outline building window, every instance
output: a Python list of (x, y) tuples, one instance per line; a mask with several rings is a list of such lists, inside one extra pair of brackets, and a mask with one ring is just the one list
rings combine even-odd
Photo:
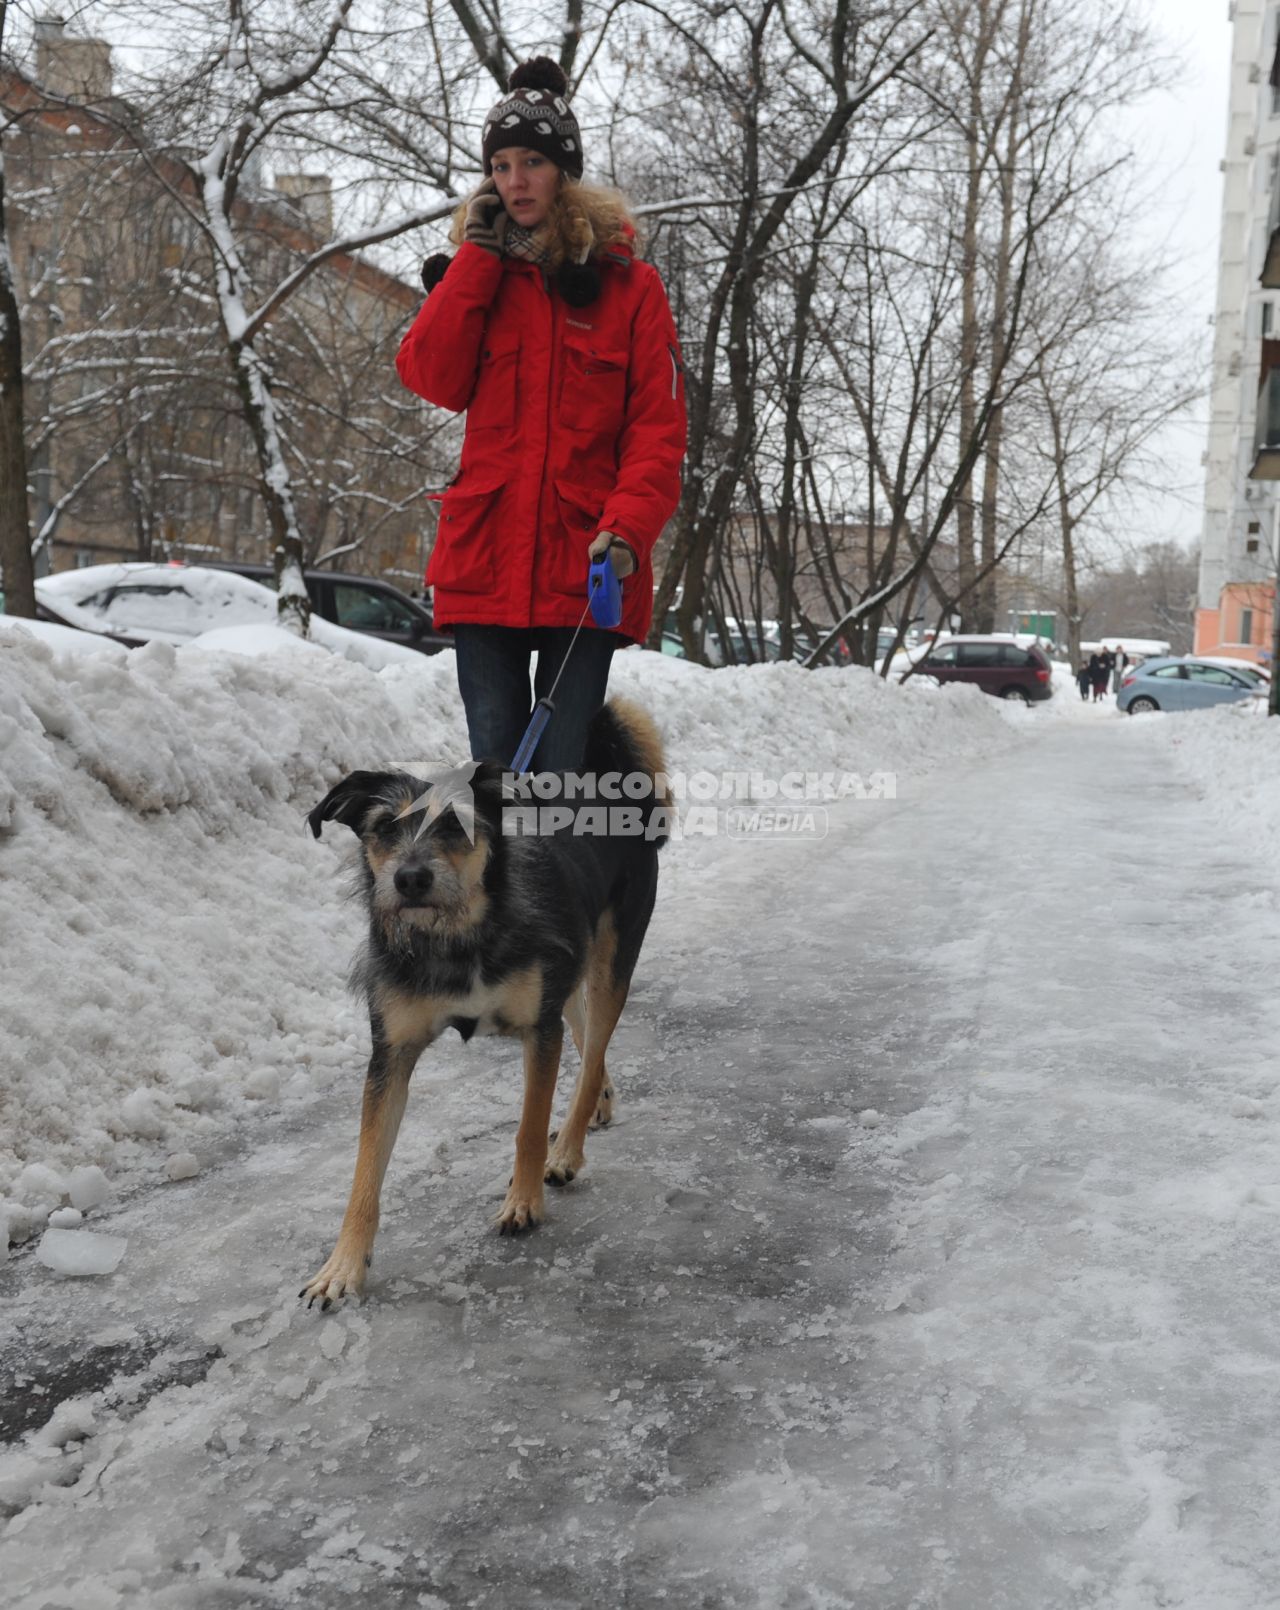
[(1255, 537), (1246, 540), (1246, 552), (1249, 554), (1256, 554), (1259, 549), (1259, 540)]
[(1252, 644), (1252, 634), (1253, 610), (1249, 608), (1241, 609), (1240, 622), (1240, 633), (1238, 641), (1242, 644)]
[(1270, 338), (1273, 328), (1273, 305), (1270, 301), (1262, 302), (1261, 313), (1261, 333), (1264, 338)]

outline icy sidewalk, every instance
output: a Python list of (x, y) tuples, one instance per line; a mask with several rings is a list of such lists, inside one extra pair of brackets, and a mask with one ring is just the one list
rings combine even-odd
[(15, 1607), (314, 1605), (538, 1607), (697, 1605), (713, 1610), (1048, 1610), (1059, 1605), (1253, 1610), (1276, 1603), (1280, 1498), (1269, 1435), (1280, 1405), (1275, 1304), (1280, 1169), (1273, 1073), (1280, 1017), (1260, 968), (1280, 929), (1275, 897), (1248, 858), (1205, 837), (1206, 812), (1138, 725), (1056, 727), (1019, 752), (898, 801), (850, 801), (826, 844), (715, 844), (704, 869), (660, 909), (612, 1063), (622, 1097), (617, 1127), (590, 1140), (588, 1170), (529, 1241), (498, 1241), (486, 1228), (504, 1188), (519, 1094), (513, 1047), (475, 1042), (424, 1057), (391, 1173), (370, 1302), (333, 1318), (300, 1312), (293, 1295), (335, 1234), (352, 1164), (359, 1075), (297, 1134), (112, 1214), (109, 1228), (130, 1238), (127, 1266), (105, 1283), (68, 1283), (30, 1264), (8, 1274), (4, 1358), (76, 1359), (85, 1393), (0, 1463), (0, 1576)]

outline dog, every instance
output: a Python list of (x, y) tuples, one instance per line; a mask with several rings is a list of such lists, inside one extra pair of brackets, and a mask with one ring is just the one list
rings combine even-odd
[[(617, 698), (598, 712), (589, 730), (582, 773), (610, 803), (570, 809), (571, 825), (553, 819), (551, 832), (510, 832), (552, 812), (527, 796), (495, 762), (483, 762), (429, 786), (404, 772), (354, 772), (338, 783), (307, 817), (317, 839), (326, 820), (344, 824), (358, 836), (357, 883), (368, 909), (368, 936), (352, 979), (368, 1003), (373, 1045), (365, 1084), (353, 1187), (334, 1251), (299, 1294), (326, 1309), (348, 1294), (361, 1295), (378, 1225), (381, 1188), (407, 1100), (410, 1077), (421, 1052), (446, 1030), (519, 1036), (523, 1045), (524, 1097), (510, 1185), (496, 1222), (501, 1235), (533, 1230), (544, 1217), (544, 1184), (565, 1185), (583, 1169), (585, 1134), (611, 1119), (615, 1094), (605, 1066), (606, 1051), (625, 1002), (655, 902), (659, 851), (669, 831), (661, 739), (646, 712)], [(582, 1064), (568, 1115), (549, 1152), (548, 1131), (567, 1018)]]

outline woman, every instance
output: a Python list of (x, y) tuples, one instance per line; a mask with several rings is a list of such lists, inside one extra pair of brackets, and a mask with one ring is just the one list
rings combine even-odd
[(1109, 677), (1109, 667), (1104, 653), (1095, 651), (1090, 655), (1088, 666), (1092, 690), (1093, 702), (1099, 702), (1105, 695)]
[(606, 551), (623, 584), (623, 615), (617, 631), (584, 626), (555, 696), (555, 713), (535, 752), (533, 770), (575, 769), (581, 762), (587, 724), (604, 701), (612, 653), (621, 644), (644, 641), (652, 612), (654, 544), (678, 504), (685, 437), (683, 366), (666, 294), (656, 270), (635, 258), (636, 228), (618, 195), (584, 183), (580, 134), (558, 65), (537, 57), (514, 70), (508, 95), (488, 114), (481, 143), (486, 178), (454, 217), (455, 257), (423, 265), (429, 297), (401, 345), (396, 364), (404, 385), (434, 404), (467, 415), (459, 472), (442, 497), (436, 543), (427, 570), (437, 626), (452, 630), (473, 758), (510, 763), (530, 718), (529, 657), (538, 653), (533, 698), (548, 694), (585, 607), (588, 562)]

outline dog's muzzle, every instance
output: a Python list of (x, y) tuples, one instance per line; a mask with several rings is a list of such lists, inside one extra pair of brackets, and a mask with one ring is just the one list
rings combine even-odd
[(394, 874), (393, 883), (404, 907), (419, 907), (429, 903), (429, 897), (435, 883), (435, 876), (431, 867), (407, 865), (399, 867)]

